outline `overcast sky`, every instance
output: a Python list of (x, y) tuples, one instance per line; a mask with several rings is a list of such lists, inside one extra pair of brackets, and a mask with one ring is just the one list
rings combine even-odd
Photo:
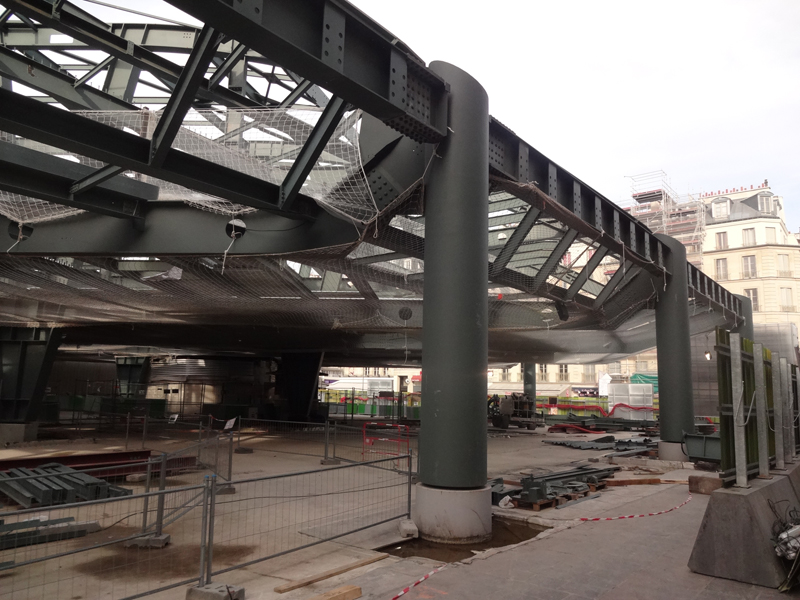
[[(800, 229), (800, 0), (694, 0), (690, 1), (550, 0), (494, 0), (482, 3), (447, 0), (354, 0), (354, 4), (401, 39), (426, 61), (445, 60), (463, 68), (480, 81), (488, 91), (492, 114), (539, 150), (614, 201), (629, 197), (630, 181), (625, 176), (663, 169), (680, 195), (757, 184), (768, 179), (774, 193), (784, 196), (790, 230)], [(144, 11), (163, 5), (150, 1), (111, 0)], [(99, 7), (79, 2), (96, 14)], [(185, 20), (171, 9), (168, 15)]]

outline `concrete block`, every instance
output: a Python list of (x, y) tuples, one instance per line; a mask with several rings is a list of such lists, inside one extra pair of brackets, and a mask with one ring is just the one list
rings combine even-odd
[(327, 459), (321, 459), (320, 462), (321, 465), (339, 465), (341, 461), (337, 459), (329, 458)]
[(399, 523), (399, 531), (400, 535), (404, 538), (418, 538), (419, 534), (419, 530), (413, 520), (409, 519), (402, 519)]
[(723, 487), (723, 481), (718, 477), (711, 477), (700, 475), (689, 475), (688, 480), (689, 490), (691, 494), (698, 494), (709, 495), (714, 491)]
[(469, 544), (490, 540), (492, 533), (492, 519), (491, 488), (487, 486), (481, 489), (469, 490), (438, 488), (431, 487), (418, 483), (416, 487), (416, 499), (413, 519), (417, 526), (421, 537), (430, 541), (453, 544)]
[(688, 566), (693, 572), (772, 588), (776, 588), (786, 577), (785, 563), (775, 554), (772, 540), (772, 527), (775, 517), (770, 508), (768, 501), (778, 504), (782, 511), (800, 505), (800, 501), (789, 477), (775, 477), (771, 480), (751, 479), (749, 488), (735, 488), (719, 489), (711, 493), (708, 505), (695, 542)]
[(0, 423), (0, 445), (4, 445), (8, 444), (35, 441), (38, 435), (38, 422), (32, 423)]
[(130, 483), (145, 482), (147, 479), (147, 473), (133, 473), (135, 474), (130, 474), (126, 476), (125, 480)]
[(131, 540), (124, 542), (123, 546), (127, 548), (132, 548), (159, 549), (163, 548), (170, 543), (170, 534), (163, 534), (161, 535), (152, 535)]
[(186, 595), (186, 600), (245, 600), (245, 590), (243, 586), (229, 585), (222, 583), (213, 583), (200, 587), (194, 586), (187, 588)]
[(235, 486), (228, 484), (220, 484), (216, 490), (216, 496), (225, 495), (232, 495), (236, 494), (236, 490)]
[(251, 454), (255, 451), (251, 448), (245, 447), (237, 447), (233, 450), (235, 454)]

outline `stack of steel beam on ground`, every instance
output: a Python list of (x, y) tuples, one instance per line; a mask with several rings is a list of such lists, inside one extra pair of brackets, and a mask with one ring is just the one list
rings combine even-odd
[(493, 503), (498, 504), (504, 497), (508, 496), (516, 507), (527, 507), (537, 511), (542, 509), (556, 506), (580, 498), (605, 487), (604, 480), (622, 468), (617, 466), (599, 468), (581, 467), (571, 470), (541, 475), (530, 475), (522, 478), (517, 486), (500, 478), (488, 481), (492, 491)]
[(86, 501), (133, 494), (131, 490), (110, 484), (103, 480), (58, 463), (49, 463), (36, 468), (16, 468), (0, 473), (0, 494), (29, 509), (33, 505), (46, 506)]
[[(12, 523), (6, 523), (0, 518), (0, 551), (38, 544), (75, 538), (82, 537), (100, 530), (99, 524), (95, 521), (76, 523), (74, 516), (51, 519), (38, 518)], [(13, 562), (0, 563), (0, 567), (11, 566)]]

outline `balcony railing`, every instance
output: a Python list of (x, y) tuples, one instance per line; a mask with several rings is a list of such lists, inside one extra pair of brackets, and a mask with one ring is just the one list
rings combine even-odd
[(727, 272), (718, 272), (716, 275), (715, 279), (719, 282), (720, 281), (726, 281), (728, 280), (728, 276)]
[(757, 245), (755, 241), (754, 241), (746, 240), (748, 241), (743, 241), (742, 246), (743, 247), (753, 247)]
[(791, 305), (782, 305), (778, 307), (781, 312), (795, 312), (797, 311), (795, 306)]
[(538, 374), (537, 372), (536, 378), (537, 382), (549, 382), (549, 380), (548, 373), (543, 373), (539, 372)]
[(753, 302), (752, 307), (753, 312), (760, 312), (760, 308), (758, 304), (759, 303)]
[(558, 373), (557, 381), (560, 382), (568, 382), (570, 381), (570, 377), (569, 373)]
[(582, 382), (585, 383), (596, 383), (596, 375), (594, 374), (590, 374), (584, 373), (582, 376)]
[(791, 271), (785, 270), (778, 270), (777, 272), (777, 276), (780, 277), (792, 278), (793, 276)]
[(742, 274), (742, 278), (745, 279), (754, 279), (758, 277), (757, 272), (758, 271), (744, 271)]

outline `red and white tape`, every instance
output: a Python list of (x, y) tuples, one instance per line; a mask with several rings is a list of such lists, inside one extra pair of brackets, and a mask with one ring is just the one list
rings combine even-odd
[(393, 597), (391, 600), (396, 600), (404, 595), (410, 591), (414, 587), (418, 585), (436, 573), (441, 571), (446, 568), (447, 564), (430, 572), (411, 585), (405, 588)]
[(626, 519), (655, 516), (669, 513), (682, 507), (692, 500), (692, 495), (690, 494), (688, 498), (682, 503), (669, 509), (658, 512), (634, 515), (600, 518), (602, 517), (590, 518), (580, 518), (580, 521), (606, 521)]

